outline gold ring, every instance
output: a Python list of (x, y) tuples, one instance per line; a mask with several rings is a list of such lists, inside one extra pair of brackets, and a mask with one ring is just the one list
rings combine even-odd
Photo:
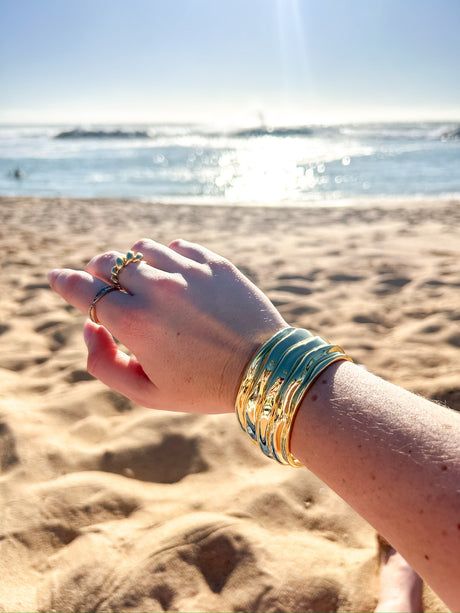
[(117, 288), (121, 288), (118, 276), (122, 269), (132, 263), (140, 262), (143, 258), (143, 254), (139, 252), (135, 253), (132, 251), (128, 251), (126, 255), (127, 256), (117, 257), (115, 266), (111, 269), (111, 281)]
[(96, 305), (99, 300), (107, 294), (113, 291), (123, 291), (119, 287), (113, 286), (106, 286), (99, 290), (96, 294), (89, 308), (89, 316), (92, 321), (97, 324), (101, 326), (101, 322), (98, 320), (96, 312)]

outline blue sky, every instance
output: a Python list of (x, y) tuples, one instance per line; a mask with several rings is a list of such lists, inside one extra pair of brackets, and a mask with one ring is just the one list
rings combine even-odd
[(460, 0), (0, 0), (0, 122), (46, 121), (79, 123), (127, 121), (207, 121), (254, 123), (261, 113), (269, 123), (383, 119), (460, 119)]

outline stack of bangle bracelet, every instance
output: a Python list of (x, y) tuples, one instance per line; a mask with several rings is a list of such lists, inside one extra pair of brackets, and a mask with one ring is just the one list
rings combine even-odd
[(297, 467), (302, 465), (292, 454), (290, 448), (290, 437), (291, 429), (296, 413), (305, 394), (318, 375), (331, 364), (339, 360), (353, 361), (339, 346), (330, 344), (323, 338), (315, 336), (306, 330), (291, 327), (279, 331), (260, 348), (248, 366), (241, 383), (236, 400), (236, 414), (241, 427), (261, 449), (265, 455), (281, 463)]

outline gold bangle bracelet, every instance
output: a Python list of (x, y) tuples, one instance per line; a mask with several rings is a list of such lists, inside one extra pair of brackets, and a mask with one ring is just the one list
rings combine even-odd
[(246, 401), (246, 428), (248, 433), (252, 433), (257, 441), (257, 425), (262, 414), (267, 415), (272, 409), (273, 392), (271, 389), (273, 385), (277, 385), (278, 380), (281, 376), (280, 370), (280, 366), (285, 365), (286, 376), (290, 369), (290, 364), (288, 358), (289, 350), (303, 340), (306, 335), (310, 335), (309, 331), (293, 328), (289, 328), (286, 332), (264, 356), (264, 360), (255, 376), (256, 383), (253, 388)]
[(237, 396), (235, 408), (238, 421), (254, 443), (258, 444), (264, 454), (280, 463), (295, 466), (302, 466), (290, 451), (290, 434), (295, 417), (303, 398), (320, 373), (333, 363), (339, 360), (353, 361), (339, 346), (330, 344), (324, 339), (314, 335), (307, 330), (295, 328), (285, 328), (274, 335), (259, 349), (249, 364), (243, 377)]
[(254, 384), (254, 380), (260, 375), (260, 371), (268, 354), (274, 345), (281, 340), (292, 331), (292, 328), (286, 328), (281, 330), (262, 345), (249, 364), (244, 375), (237, 395), (236, 406), (236, 415), (242, 429), (246, 431), (246, 409), (249, 396), (253, 390)]

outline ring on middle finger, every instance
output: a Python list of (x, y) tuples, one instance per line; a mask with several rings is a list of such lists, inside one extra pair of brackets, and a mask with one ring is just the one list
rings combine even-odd
[(115, 266), (111, 269), (111, 280), (114, 286), (121, 288), (119, 280), (119, 274), (122, 269), (126, 267), (130, 264), (140, 262), (143, 258), (143, 254), (139, 252), (135, 253), (132, 251), (128, 251), (125, 256), (119, 256), (116, 258), (116, 262)]

